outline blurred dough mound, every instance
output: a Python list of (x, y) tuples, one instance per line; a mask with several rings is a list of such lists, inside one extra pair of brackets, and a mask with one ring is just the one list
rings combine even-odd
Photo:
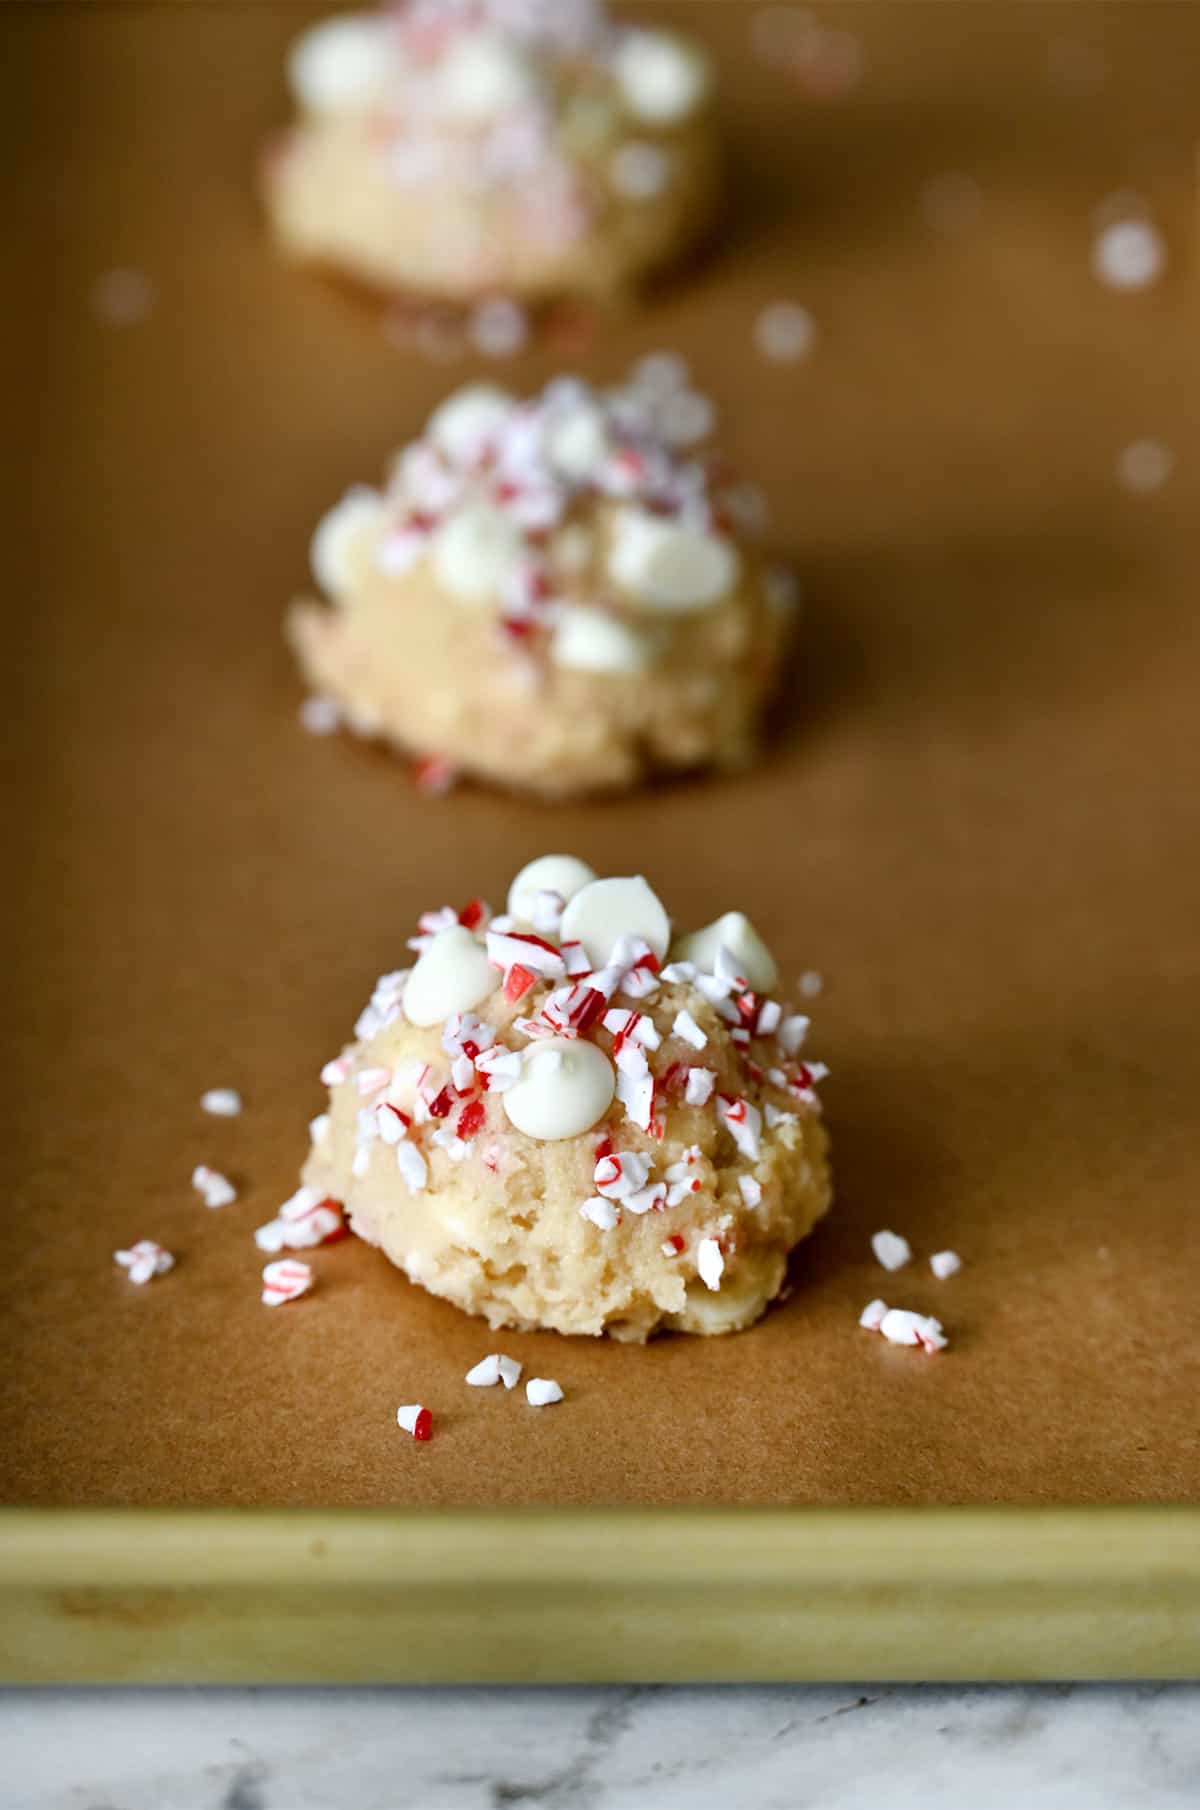
[(660, 772), (746, 764), (756, 751), (759, 719), (773, 687), (789, 630), (789, 599), (737, 524), (747, 486), (732, 484), (683, 445), (708, 432), (712, 406), (685, 386), (679, 361), (660, 353), (644, 360), (629, 385), (602, 393), (573, 378), (560, 378), (527, 403), (485, 384), (458, 391), (432, 415), (424, 435), (394, 459), (383, 490), (357, 486), (321, 521), (311, 547), (314, 575), (327, 601), (300, 600), (288, 615), (289, 638), (313, 690), (335, 700), (351, 727), (478, 777), (551, 797), (628, 788)]
[(642, 877), (599, 879), (574, 856), (547, 856), (529, 864), (514, 880), (503, 917), (480, 902), (428, 912), (419, 921), (413, 968), (381, 977), (347, 1047), (322, 1070), (331, 1104), (314, 1123), (304, 1185), (344, 1203), (355, 1232), (382, 1250), (414, 1282), (499, 1326), (642, 1340), (663, 1327), (711, 1335), (742, 1329), (758, 1318), (783, 1284), (789, 1253), (829, 1207), (827, 1140), (815, 1088), (825, 1069), (799, 1058), (809, 1022), (774, 1000), (776, 964), (747, 920), (736, 912), (675, 943), (664, 907)]
[(697, 49), (670, 33), (611, 23), (600, 0), (409, 0), (376, 11), (344, 13), (307, 30), (292, 46), (287, 72), (300, 119), (264, 161), (264, 195), (276, 238), (288, 254), (335, 268), (377, 286), (461, 302), (499, 291), (531, 301), (566, 294), (617, 294), (680, 255), (709, 223), (718, 185), (708, 63)]

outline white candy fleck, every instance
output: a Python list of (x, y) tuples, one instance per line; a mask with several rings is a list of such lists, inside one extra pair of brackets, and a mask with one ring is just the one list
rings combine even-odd
[(202, 1095), (200, 1103), (202, 1110), (214, 1116), (227, 1117), (236, 1116), (242, 1112), (243, 1104), (240, 1094), (230, 1088), (215, 1088), (207, 1091)]
[(343, 722), (342, 710), (336, 699), (321, 695), (313, 695), (304, 699), (299, 708), (298, 714), (301, 725), (307, 732), (315, 736), (326, 736), (335, 733)]
[(697, 1247), (696, 1258), (698, 1274), (709, 1290), (719, 1291), (725, 1267), (724, 1257), (718, 1239), (708, 1237), (700, 1240)]
[(119, 1250), (114, 1253), (114, 1261), (128, 1272), (129, 1280), (136, 1285), (144, 1285), (155, 1277), (167, 1273), (175, 1264), (174, 1256), (153, 1240), (139, 1240), (128, 1250)]
[(760, 1183), (752, 1176), (743, 1175), (738, 1177), (738, 1186), (744, 1202), (749, 1208), (756, 1208), (761, 1204), (763, 1191)]
[(754, 341), (761, 355), (775, 362), (796, 362), (807, 356), (815, 341), (815, 325), (812, 315), (800, 304), (789, 301), (779, 301), (766, 306), (757, 317), (754, 328)]
[(953, 1250), (944, 1250), (933, 1254), (930, 1258), (930, 1267), (935, 1277), (941, 1280), (947, 1279), (957, 1273), (962, 1267), (962, 1258)]
[(889, 1342), (905, 1346), (921, 1345), (926, 1351), (931, 1353), (945, 1348), (948, 1342), (941, 1324), (937, 1319), (913, 1311), (891, 1308), (884, 1314), (878, 1329)]
[(579, 1210), (581, 1216), (602, 1230), (611, 1230), (619, 1223), (620, 1215), (618, 1208), (610, 1201), (597, 1196), (586, 1200)]
[(871, 1247), (878, 1262), (889, 1271), (896, 1271), (908, 1264), (912, 1257), (912, 1250), (907, 1240), (889, 1230), (881, 1230), (871, 1237)]
[(888, 1311), (887, 1303), (881, 1299), (877, 1298), (867, 1304), (860, 1315), (858, 1323), (862, 1328), (873, 1331), (879, 1331), (883, 1320)]
[(526, 1397), (529, 1404), (536, 1407), (556, 1404), (563, 1400), (563, 1389), (554, 1379), (530, 1378), (526, 1385)]
[(1118, 455), (1115, 467), (1117, 482), (1125, 489), (1135, 494), (1150, 494), (1159, 489), (1168, 481), (1174, 467), (1174, 455), (1168, 447), (1152, 439), (1140, 439), (1124, 447)]
[(1108, 287), (1120, 290), (1137, 290), (1148, 286), (1160, 276), (1166, 264), (1166, 248), (1160, 233), (1150, 221), (1145, 219), (1115, 220), (1100, 232), (1093, 245), (1092, 266), (1095, 276)]
[(192, 1185), (202, 1196), (205, 1206), (209, 1208), (219, 1208), (234, 1202), (237, 1197), (236, 1190), (231, 1182), (221, 1173), (202, 1164), (196, 1166), (192, 1174)]
[(707, 1034), (700, 1028), (690, 1013), (685, 1009), (681, 1009), (677, 1014), (672, 1026), (672, 1033), (698, 1050), (705, 1048), (708, 1041)]
[(412, 1142), (406, 1139), (396, 1145), (396, 1156), (397, 1166), (409, 1192), (415, 1194), (425, 1189), (428, 1178), (428, 1170), (425, 1158)]
[(481, 1360), (465, 1374), (465, 1382), (472, 1387), (490, 1387), (500, 1383), (499, 1354), (490, 1354)]
[(688, 1068), (685, 1089), (685, 1101), (691, 1105), (702, 1106), (712, 1097), (716, 1079), (715, 1071), (698, 1067)]

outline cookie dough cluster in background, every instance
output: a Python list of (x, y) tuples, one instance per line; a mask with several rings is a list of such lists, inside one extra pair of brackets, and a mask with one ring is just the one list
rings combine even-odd
[(468, 773), (552, 797), (629, 787), (656, 773), (745, 764), (756, 751), (760, 717), (774, 685), (790, 626), (790, 592), (752, 546), (749, 526), (738, 526), (745, 491), (692, 451), (691, 442), (706, 435), (714, 412), (705, 398), (688, 389), (679, 362), (664, 355), (645, 360), (624, 387), (599, 392), (577, 378), (559, 378), (528, 402), (488, 385), (473, 385), (450, 397), (431, 417), (424, 435), (397, 455), (382, 491), (358, 486), (319, 524), (311, 562), (327, 603), (299, 602), (290, 613), (288, 633), (316, 694), (335, 703), (352, 727)]
[(478, 901), (425, 914), (412, 941), (415, 965), (381, 977), (346, 1049), (323, 1069), (331, 1103), (315, 1124), (303, 1188), (342, 1203), (355, 1232), (380, 1247), (414, 1281), (498, 1326), (537, 1327), (641, 1341), (660, 1328), (719, 1334), (750, 1325), (782, 1287), (789, 1254), (830, 1205), (827, 1144), (815, 1088), (825, 1070), (800, 1058), (809, 1022), (772, 997), (778, 976), (771, 956), (745, 917), (731, 912), (697, 933), (675, 940), (664, 905), (641, 877), (599, 878), (575, 857), (549, 855), (518, 873), (501, 917)]
[(651, 271), (680, 257), (712, 218), (718, 187), (708, 64), (699, 50), (671, 33), (612, 23), (599, 0), (409, 0), (376, 11), (342, 14), (305, 32), (293, 46), (287, 71), (300, 120), (264, 162), (264, 195), (276, 238), (289, 255), (334, 267), (379, 287), (460, 302), (498, 291), (526, 300), (581, 293), (607, 295), (631, 289)]

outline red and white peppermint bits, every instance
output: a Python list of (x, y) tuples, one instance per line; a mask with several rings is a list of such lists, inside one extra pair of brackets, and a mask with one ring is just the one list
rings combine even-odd
[(309, 1248), (341, 1240), (349, 1234), (341, 1203), (309, 1187), (302, 1187), (281, 1207), (276, 1218), (257, 1228), (253, 1236), (259, 1249), (268, 1252)]
[(167, 1273), (175, 1264), (175, 1257), (157, 1242), (150, 1240), (140, 1240), (128, 1249), (114, 1252), (114, 1262), (127, 1271), (130, 1282), (140, 1286), (145, 1284), (155, 1277)]
[(282, 1259), (266, 1265), (262, 1273), (262, 1302), (271, 1308), (296, 1299), (309, 1291), (313, 1287), (314, 1277), (311, 1267), (307, 1264), (294, 1259)]
[(928, 1355), (945, 1349), (948, 1343), (943, 1327), (937, 1319), (909, 1310), (888, 1307), (884, 1301), (876, 1300), (868, 1304), (860, 1316), (859, 1325), (867, 1330), (878, 1332), (891, 1343), (908, 1347), (921, 1347)]
[(398, 1427), (420, 1443), (431, 1440), (433, 1429), (433, 1418), (430, 1410), (422, 1404), (411, 1404), (398, 1407), (396, 1418)]
[(697, 1271), (701, 1279), (709, 1290), (715, 1292), (720, 1289), (725, 1267), (724, 1257), (719, 1241), (713, 1237), (706, 1237), (699, 1241), (696, 1254)]

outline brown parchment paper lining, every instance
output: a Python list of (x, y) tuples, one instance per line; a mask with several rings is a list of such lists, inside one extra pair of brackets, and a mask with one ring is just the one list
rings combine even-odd
[[(773, 503), (776, 542), (802, 569), (808, 616), (777, 746), (757, 773), (584, 808), (548, 809), (471, 790), (427, 800), (377, 751), (305, 736), (279, 627), (316, 516), (350, 480), (368, 480), (472, 361), (436, 366), (390, 347), (370, 309), (268, 255), (249, 188), (255, 146), (284, 111), (280, 54), (304, 12), (288, 5), (6, 8), (5, 224), (19, 310), (9, 391), (17, 434), (7, 620), (12, 787), (6, 848), (2, 1499), (10, 1502), (268, 1504), (1186, 1502), (1198, 1497), (1196, 1283), (1200, 1170), (1200, 868), (1197, 863), (1197, 323), (1191, 201), (1200, 15), (1193, 7), (860, 5), (823, 15), (863, 39), (863, 78), (848, 97), (819, 102), (750, 56), (748, 5), (667, 7), (717, 49), (734, 171), (731, 226), (719, 252), (637, 314), (603, 323), (585, 368), (614, 377), (642, 350), (679, 348), (722, 410), (724, 445)], [(252, 1231), (291, 1190), (321, 1093), (315, 1078), (425, 905), (503, 892), (517, 865), (546, 848), (572, 848), (603, 870), (646, 870), (685, 924), (744, 907), (776, 947), (786, 975), (822, 971), (813, 1050), (827, 1060), (839, 1205), (797, 1260), (793, 1297), (750, 1334), (723, 1340), (664, 1339), (644, 1349), (487, 1333), (354, 1242), (317, 1253), (318, 1289), (293, 1309), (260, 1308)], [(1092, 209), (1122, 185), (1147, 195), (1171, 247), (1167, 277), (1144, 295), (1114, 295), (1088, 272)], [(858, 1310), (874, 1294), (942, 1316), (952, 1349), (931, 1361), (856, 1330)], [(552, 1412), (462, 1386), (465, 1369), (497, 1344), (567, 1391)], [(820, 343), (803, 365), (769, 366), (750, 345), (758, 308), (787, 297), (812, 309)], [(123, 331), (98, 323), (88, 301), (97, 274), (119, 264), (145, 268), (156, 289), (151, 317)], [(1147, 434), (1172, 447), (1177, 468), (1161, 494), (1135, 498), (1113, 480), (1118, 449)], [(979, 217), (957, 235), (928, 223), (922, 186), (953, 171), (979, 183)], [(178, 1253), (172, 1276), (136, 1291), (112, 1267), (113, 1248), (145, 1235)], [(868, 1235), (885, 1224), (908, 1235), (920, 1260), (893, 1278), (871, 1262)], [(188, 1185), (202, 1159), (238, 1178), (240, 1203), (208, 1213)], [(395, 1404), (420, 1398), (437, 1413), (436, 1440), (418, 1447), (394, 1429)], [(205, 1119), (197, 1098), (217, 1083), (244, 1090), (240, 1120)], [(541, 344), (502, 374), (521, 387), (551, 374), (555, 352)], [(958, 1279), (935, 1283), (923, 1259), (949, 1245), (966, 1259)]]

